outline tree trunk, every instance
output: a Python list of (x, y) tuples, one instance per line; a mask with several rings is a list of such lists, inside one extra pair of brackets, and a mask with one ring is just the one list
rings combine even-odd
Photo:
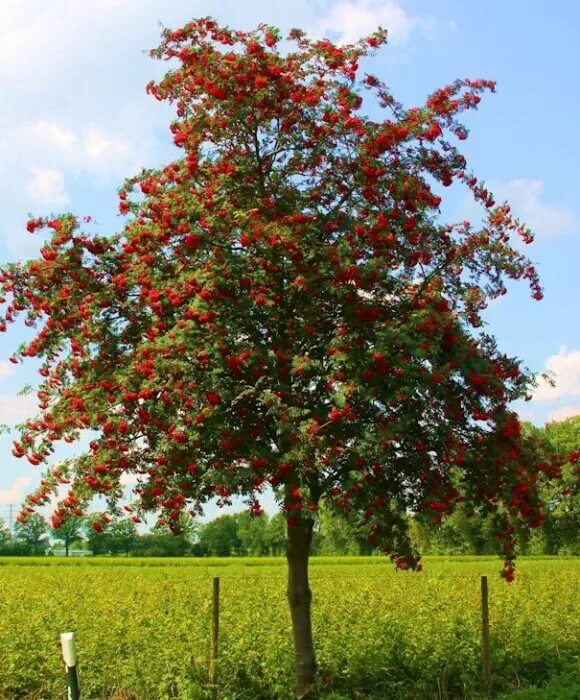
[(68, 536), (65, 536), (65, 556), (68, 557), (69, 555), (69, 540)]
[(312, 685), (317, 668), (313, 644), (311, 620), (311, 601), (312, 597), (308, 579), (308, 563), (312, 538), (313, 520), (304, 520), (295, 525), (288, 525), (287, 559), (288, 563), (288, 594), (292, 623), (295, 652), (296, 690), (299, 696), (303, 696), (307, 694)]

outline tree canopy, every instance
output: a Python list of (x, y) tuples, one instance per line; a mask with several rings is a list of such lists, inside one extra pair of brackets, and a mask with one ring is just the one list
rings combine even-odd
[[(534, 482), (536, 466), (525, 454), (518, 422), (508, 403), (527, 394), (531, 378), (482, 331), (480, 313), (489, 300), (505, 293), (505, 278), (528, 279), (535, 299), (542, 296), (534, 266), (509, 244), (512, 231), (529, 243), (533, 236), (467, 170), (466, 158), (445, 138), (446, 132), (462, 141), (468, 134), (455, 116), (478, 105), (481, 93), (495, 88), (490, 80), (460, 80), (430, 96), (424, 108), (403, 109), (379, 79), (369, 74), (357, 83), (359, 60), (386, 40), (383, 30), (355, 45), (342, 48), (292, 32), (296, 50), (281, 54), (277, 30), (264, 26), (250, 33), (225, 30), (206, 18), (165, 34), (154, 57), (179, 59), (181, 66), (147, 88), (155, 98), (177, 103), (177, 118), (171, 125), (175, 143), (185, 150), (184, 157), (160, 170), (145, 170), (120, 188), (120, 212), (129, 218), (122, 232), (107, 237), (83, 233), (73, 215), (28, 221), (28, 231), (49, 230), (40, 260), (5, 266), (0, 279), (10, 299), (2, 326), (21, 315), (40, 332), (13, 357), (41, 356), (40, 417), (29, 422), (13, 453), (39, 465), (50, 456), (55, 440), (75, 441), (86, 428), (97, 432), (89, 453), (51, 472), (28, 505), (44, 503), (60, 481), (72, 479), (71, 490), (54, 517), (79, 512), (93, 493), (105, 493), (113, 504), (121, 496), (120, 477), (129, 472), (137, 475), (135, 512), (158, 508), (173, 523), (188, 506), (196, 513), (209, 498), (244, 494), (255, 514), (260, 512), (259, 495), (264, 486), (284, 487), (284, 508), (293, 521), (327, 495), (344, 510), (365, 517), (371, 540), (394, 552), (400, 565), (415, 565), (418, 556), (409, 549), (402, 516), (409, 509), (440, 516), (463, 498), (502, 513), (497, 524), (510, 557), (510, 517), (520, 515), (533, 525), (542, 520)], [(438, 224), (439, 197), (433, 193), (429, 178), (445, 185), (462, 181), (485, 207), (484, 227)], [(362, 89), (374, 96), (387, 115), (377, 122), (361, 114)], [(136, 188), (145, 196), (130, 198)]]
[[(23, 517), (47, 500), (61, 482), (71, 489), (54, 514), (53, 527), (70, 514), (80, 514), (93, 494), (105, 494), (114, 512), (123, 494), (122, 476), (136, 475), (135, 502), (124, 507), (137, 522), (144, 511), (155, 511), (177, 531), (183, 511), (198, 514), (210, 498), (228, 504), (234, 494), (244, 496), (253, 515), (261, 513), (260, 496), (267, 486), (278, 492), (287, 519), (291, 590), (308, 590), (293, 563), (308, 557), (314, 512), (322, 497), (364, 529), (371, 545), (383, 548), (401, 568), (418, 567), (419, 557), (408, 536), (407, 512), (433, 522), (463, 504), (492, 514), (507, 579), (513, 577), (515, 521), (537, 528), (542, 523), (537, 474), (559, 475), (559, 467), (538, 458), (533, 441), (526, 441), (510, 402), (529, 395), (534, 378), (517, 359), (506, 356), (484, 330), (481, 314), (489, 301), (506, 293), (506, 280), (526, 279), (536, 300), (543, 296), (534, 266), (512, 243), (512, 234), (530, 244), (532, 235), (468, 168), (465, 157), (450, 139), (464, 140), (469, 135), (457, 116), (478, 106), (483, 92), (496, 90), (491, 80), (459, 80), (431, 94), (423, 107), (404, 108), (376, 75), (360, 75), (360, 61), (387, 41), (383, 29), (356, 44), (340, 47), (326, 39), (313, 41), (298, 29), (289, 34), (292, 49), (282, 52), (278, 30), (264, 25), (251, 32), (232, 31), (206, 17), (173, 31), (166, 29), (153, 57), (178, 63), (159, 83), (150, 82), (148, 93), (177, 107), (171, 131), (184, 156), (158, 170), (148, 169), (127, 180), (119, 191), (119, 211), (127, 219), (122, 231), (106, 237), (87, 232), (73, 214), (29, 220), (30, 233), (48, 233), (38, 260), (8, 265), (0, 273), (7, 306), (0, 328), (22, 316), (39, 333), (12, 358), (41, 357), (40, 416), (27, 422), (13, 452), (37, 465), (48, 461), (58, 439), (74, 443), (86, 429), (96, 432), (88, 453), (47, 472), (40, 489), (29, 498)], [(482, 225), (440, 223), (440, 199), (433, 187), (464, 184), (482, 206)], [(361, 111), (365, 96), (381, 115), (374, 120)], [(310, 599), (291, 596), (291, 607)]]

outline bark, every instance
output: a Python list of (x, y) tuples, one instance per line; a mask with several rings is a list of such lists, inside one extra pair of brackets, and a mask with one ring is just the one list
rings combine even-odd
[(308, 563), (312, 538), (313, 522), (304, 520), (295, 525), (288, 525), (287, 559), (288, 563), (288, 597), (291, 615), (295, 654), (296, 691), (299, 696), (305, 696), (312, 686), (317, 668), (313, 643), (311, 620), (311, 602), (312, 596), (308, 579)]

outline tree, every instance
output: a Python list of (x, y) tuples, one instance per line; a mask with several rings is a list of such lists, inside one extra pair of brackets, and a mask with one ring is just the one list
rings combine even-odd
[[(545, 453), (550, 451), (567, 461), (562, 470), (562, 479), (556, 482), (550, 481), (542, 482), (542, 494), (546, 507), (546, 519), (543, 527), (547, 549), (549, 554), (580, 554), (580, 470), (578, 466), (578, 456), (580, 452), (580, 414), (565, 420), (546, 424), (543, 429), (543, 435), (539, 436)], [(547, 440), (548, 450), (544, 447)]]
[(286, 551), (287, 541), (287, 527), (286, 518), (283, 513), (276, 513), (268, 520), (266, 531), (266, 536), (270, 553), (274, 556), (280, 556)]
[(181, 536), (176, 536), (169, 532), (155, 530), (138, 537), (133, 550), (138, 556), (159, 557), (182, 557), (193, 552), (193, 548), (191, 544)]
[(127, 556), (137, 543), (138, 537), (138, 533), (136, 525), (132, 520), (121, 520), (111, 523), (109, 531), (109, 551), (114, 555), (123, 553)]
[(469, 518), (460, 506), (453, 513), (444, 518), (442, 522), (434, 526), (429, 534), (430, 546), (430, 551), (436, 554), (482, 554), (484, 546), (480, 539), (481, 518), (474, 514)]
[(409, 536), (413, 547), (422, 552), (427, 553), (431, 553), (431, 542), (432, 536), (431, 529), (423, 523), (418, 521), (413, 515), (410, 515), (408, 519), (408, 526)]
[(580, 449), (580, 413), (562, 421), (553, 421), (546, 424), (544, 430), (547, 439), (554, 450), (563, 456), (566, 456)]
[(109, 553), (110, 549), (110, 540), (111, 536), (109, 527), (110, 523), (110, 518), (101, 513), (94, 513), (87, 517), (85, 523), (85, 533), (91, 552), (96, 556)]
[(6, 524), (5, 518), (0, 518), (0, 544), (2, 544), (10, 539), (11, 539), (11, 535), (10, 530)]
[[(0, 273), (7, 306), (0, 328), (22, 316), (39, 333), (11, 358), (41, 357), (40, 417), (27, 423), (13, 453), (39, 465), (50, 456), (55, 440), (74, 441), (85, 428), (96, 432), (89, 452), (47, 472), (39, 490), (28, 499), (26, 512), (47, 501), (60, 483), (70, 480), (70, 492), (58, 507), (59, 514), (83, 508), (94, 493), (104, 495), (116, 510), (125, 474), (136, 474), (134, 513), (157, 511), (178, 532), (181, 512), (201, 513), (204, 503), (215, 497), (225, 505), (234, 493), (246, 497), (251, 512), (260, 513), (259, 496), (267, 485), (280, 493), (287, 526), (288, 593), (296, 658), (296, 687), (303, 694), (311, 686), (316, 668), (311, 626), (308, 564), (316, 509), (323, 495), (402, 568), (418, 568), (419, 556), (408, 538), (407, 512), (437, 520), (463, 502), (491, 513), (508, 581), (513, 577), (515, 520), (536, 528), (542, 521), (536, 478), (538, 469), (558, 470), (535, 459), (509, 403), (528, 395), (534, 378), (518, 361), (501, 353), (492, 337), (483, 332), (481, 313), (488, 301), (506, 293), (506, 280), (526, 278), (536, 299), (543, 297), (536, 272), (527, 257), (509, 244), (512, 232), (531, 243), (531, 233), (468, 171), (465, 156), (447, 139), (468, 137), (457, 115), (476, 106), (494, 82), (461, 80), (433, 93), (422, 108), (404, 109), (375, 75), (359, 76), (359, 61), (387, 40), (383, 29), (354, 45), (339, 47), (327, 40), (311, 41), (298, 29), (291, 32), (294, 49), (282, 55), (278, 30), (263, 25), (253, 32), (236, 32), (203, 18), (164, 34), (152, 57), (177, 60), (179, 65), (146, 89), (157, 99), (177, 104), (171, 131), (183, 157), (159, 170), (144, 170), (119, 189), (119, 213), (128, 217), (123, 231), (107, 237), (86, 232), (73, 214), (29, 220), (27, 230), (48, 233), (38, 260), (7, 265)], [(439, 223), (440, 199), (428, 182), (464, 184), (485, 209), (483, 225)], [(376, 120), (360, 111), (366, 90), (382, 112)]]
[(162, 518), (158, 522), (153, 528), (151, 534), (157, 538), (156, 542), (156, 546), (161, 548), (164, 552), (164, 556), (183, 556), (188, 553), (192, 553), (193, 545), (199, 542), (200, 538), (201, 527), (200, 523), (195, 521), (188, 513), (181, 512), (175, 524), (168, 522)]
[[(409, 527), (412, 540), (416, 547), (425, 553), (441, 555), (450, 554), (454, 555), (463, 554), (479, 555), (493, 553), (495, 549), (493, 526), (493, 519), (474, 512), (467, 513), (460, 505), (454, 512), (446, 516), (438, 523), (432, 523), (409, 516)], [(519, 541), (517, 551), (522, 551)], [(516, 530), (516, 539), (519, 534)]]
[(51, 529), (53, 536), (63, 541), (65, 548), (65, 554), (67, 558), (69, 555), (69, 551), (70, 543), (81, 538), (81, 530), (83, 523), (82, 519), (77, 516), (72, 516), (65, 520), (56, 527), (53, 526)]
[(41, 515), (34, 513), (24, 520), (18, 519), (14, 528), (16, 539), (24, 544), (32, 554), (36, 555), (43, 551), (47, 545), (47, 539), (48, 525), (45, 519)]
[(235, 554), (240, 554), (242, 549), (242, 544), (238, 534), (238, 525), (235, 515), (224, 514), (206, 523), (201, 531), (200, 538), (200, 543), (212, 556), (225, 557)]
[(321, 537), (321, 543), (317, 550), (317, 554), (330, 555), (357, 555), (361, 554), (361, 549), (360, 534), (350, 521), (340, 514), (335, 513), (322, 501), (318, 510), (318, 517), (320, 525)]
[(13, 541), (12, 534), (4, 519), (0, 517), (0, 554), (6, 554), (12, 552), (12, 547)]
[(267, 554), (269, 549), (268, 537), (267, 534), (269, 521), (267, 515), (253, 516), (247, 512), (243, 512), (235, 515), (237, 535), (242, 551), (246, 554), (252, 556), (261, 556)]

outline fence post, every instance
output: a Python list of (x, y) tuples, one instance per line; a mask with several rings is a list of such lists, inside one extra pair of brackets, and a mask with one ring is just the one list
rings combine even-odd
[(483, 674), (486, 694), (491, 691), (491, 659), (490, 640), (489, 617), (489, 608), (488, 585), (487, 576), (481, 576), (481, 593), (482, 615), (482, 660)]
[(78, 676), (74, 632), (69, 632), (60, 634), (63, 658), (66, 666), (68, 686), (68, 700), (80, 700), (80, 689)]
[(217, 685), (218, 650), (219, 626), (219, 577), (214, 577), (213, 582), (212, 622), (211, 647), (209, 676), (210, 684), (215, 687)]

